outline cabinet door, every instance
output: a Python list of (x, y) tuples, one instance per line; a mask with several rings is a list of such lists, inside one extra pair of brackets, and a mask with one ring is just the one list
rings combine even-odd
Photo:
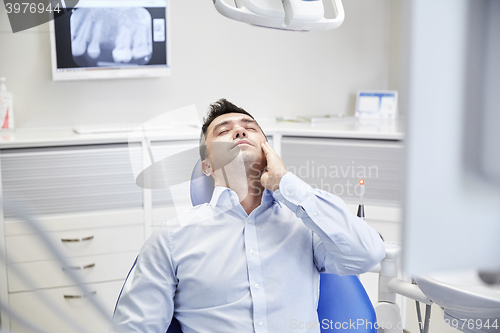
[(361, 190), (358, 180), (365, 179), (364, 203), (368, 204), (381, 205), (398, 205), (402, 204), (403, 186), (403, 159), (404, 155), (403, 144), (397, 141), (371, 140), (357, 140), (283, 137), (282, 142), (282, 157), (289, 170), (314, 187), (325, 190), (339, 196), (346, 202), (359, 203)]

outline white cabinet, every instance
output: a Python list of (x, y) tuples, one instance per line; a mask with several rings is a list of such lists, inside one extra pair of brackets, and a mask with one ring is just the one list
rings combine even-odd
[[(7, 275), (8, 300), (11, 307), (39, 327), (52, 332), (78, 332), (62, 321), (63, 318), (76, 318), (74, 322), (86, 326), (92, 332), (107, 332), (108, 322), (112, 315), (115, 303), (125, 278), (144, 241), (144, 225), (141, 211), (117, 212), (106, 216), (117, 219), (108, 225), (104, 224), (97, 228), (85, 228), (81, 221), (81, 216), (75, 219), (68, 216), (44, 216), (40, 222), (45, 238), (52, 243), (67, 263), (63, 265), (48, 248), (39, 235), (32, 232), (25, 226), (12, 226), (13, 221), (6, 222), (5, 246), (8, 258), (6, 267)], [(88, 297), (94, 297), (106, 310), (107, 319), (96, 313), (89, 302)], [(76, 282), (70, 278), (70, 272), (74, 272), (91, 292), (88, 296), (77, 287)], [(136, 224), (126, 225), (118, 225), (121, 216), (126, 221), (125, 214), (134, 215), (137, 219)], [(19, 323), (11, 319), (11, 330), (18, 332), (24, 332)], [(97, 218), (99, 213), (90, 214), (82, 213), (90, 223), (93, 218)], [(73, 229), (58, 230), (58, 225), (65, 223), (66, 227), (73, 225)]]
[(346, 202), (359, 203), (361, 191), (358, 182), (359, 178), (365, 180), (364, 203), (369, 204), (387, 206), (400, 206), (402, 202), (403, 189), (402, 185), (404, 152), (402, 142), (397, 140), (338, 139), (325, 138), (283, 137), (282, 142), (281, 155), (288, 169), (316, 188), (322, 189), (339, 196)]
[[(2, 206), (0, 236), (0, 247), (7, 255), (7, 260), (0, 264), (0, 299), (40, 328), (52, 332), (68, 333), (79, 332), (78, 327), (96, 333), (106, 332), (122, 284), (144, 241), (161, 222), (174, 216), (184, 208), (175, 201), (182, 197), (186, 208), (190, 208), (189, 189), (178, 187), (152, 190), (139, 188), (135, 182), (136, 174), (151, 164), (149, 151), (143, 142), (129, 142), (125, 139), (112, 140), (108, 137), (86, 141), (72, 137), (43, 145), (34, 139), (30, 142), (11, 146), (5, 144), (0, 147), (1, 191), (3, 198), (27, 205), (37, 220), (45, 238), (52, 243), (68, 262), (63, 266), (44, 243), (38, 233), (6, 206)], [(399, 240), (402, 189), (403, 147), (400, 140), (343, 139), (325, 136), (312, 138), (303, 133), (299, 136), (281, 135), (278, 130), (266, 130), (276, 150), (280, 152), (289, 169), (314, 186), (327, 190), (342, 197), (354, 213), (359, 199), (354, 187), (360, 177), (366, 179), (366, 192), (365, 197), (367, 221), (390, 240)], [(180, 138), (153, 138), (151, 145), (152, 158), (155, 162), (170, 158), (174, 162), (168, 183), (175, 185), (189, 185), (190, 175), (197, 160), (198, 141), (197, 134)], [(2, 330), (21, 332), (30, 331), (2, 312)], [(84, 294), (69, 277), (69, 272), (75, 272), (88, 288), (89, 294)], [(100, 302), (105, 310), (104, 316), (95, 312), (91, 303), (92, 299)]]
[[(103, 333), (107, 332), (116, 301), (125, 278), (145, 239), (145, 225), (143, 203), (143, 191), (136, 186), (131, 169), (130, 156), (142, 154), (140, 144), (117, 144), (75, 146), (31, 147), (0, 150), (0, 155), (3, 195), (5, 199), (30, 209), (32, 217), (37, 220), (41, 233), (34, 229), (7, 205), (3, 206), (2, 244), (7, 256), (6, 265), (2, 266), (2, 301), (8, 301), (11, 310), (17, 312), (37, 327), (51, 332), (72, 333), (86, 329), (90, 332)], [(20, 332), (30, 331), (25, 325), (2, 313), (2, 330)], [(90, 292), (84, 293), (69, 276), (73, 271)], [(67, 263), (62, 264), (43, 240), (50, 242)], [(104, 315), (97, 313), (92, 304), (92, 300), (99, 302), (105, 311)]]
[(365, 186), (364, 199), (366, 220), (381, 233), (386, 240), (400, 241), (401, 208), (403, 197), (404, 146), (400, 140), (339, 139), (326, 138), (282, 137), (281, 155), (288, 169), (315, 188), (322, 189), (339, 196), (350, 206), (351, 210), (355, 213), (360, 200), (361, 189), (358, 183), (359, 179), (365, 179)]

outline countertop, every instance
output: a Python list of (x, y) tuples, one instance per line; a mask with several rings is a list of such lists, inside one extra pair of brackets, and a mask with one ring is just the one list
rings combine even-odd
[[(318, 123), (302, 123), (279, 121), (272, 119), (257, 119), (266, 135), (275, 137), (281, 136), (339, 138), (354, 139), (393, 140), (404, 140), (404, 119), (392, 120), (360, 120), (347, 118), (338, 120), (327, 121)], [(46, 128), (21, 128), (10, 130), (0, 130), (0, 148), (12, 148), (45, 146), (78, 145), (102, 143), (116, 143), (141, 142), (143, 136), (141, 131), (127, 133), (125, 132), (98, 134), (79, 134), (73, 131), (72, 127), (48, 127)], [(177, 124), (171, 128), (159, 131), (147, 130), (148, 140), (199, 140), (200, 129), (188, 124)]]

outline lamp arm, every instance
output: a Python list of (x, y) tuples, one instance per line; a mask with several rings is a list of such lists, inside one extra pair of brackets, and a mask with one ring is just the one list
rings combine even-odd
[(429, 299), (420, 289), (417, 285), (407, 281), (402, 280), (398, 278), (394, 278), (389, 280), (387, 284), (388, 289), (393, 292), (404, 296), (425, 304), (430, 305), (434, 303)]
[(322, 30), (329, 30), (337, 28), (344, 22), (345, 16), (344, 8), (342, 3), (341, 0), (332, 0), (332, 1), (336, 14), (334, 19), (330, 19), (322, 18), (324, 19), (319, 22), (323, 22), (325, 25)]
[(419, 288), (417, 285), (412, 283), (398, 278), (398, 259), (401, 252), (401, 244), (394, 242), (385, 242), (386, 253), (385, 258), (381, 261), (379, 265), (375, 266), (371, 271), (380, 271), (379, 276), (379, 280), (378, 301), (381, 302), (395, 303), (397, 294), (400, 294), (404, 296), (429, 305), (433, 303)]
[[(345, 16), (344, 9), (341, 0), (331, 0), (336, 14), (335, 18), (329, 19), (323, 17), (316, 20), (303, 20), (293, 19), (289, 11), (287, 18), (273, 17), (258, 15), (244, 7), (236, 7), (228, 5), (224, 0), (212, 0), (217, 11), (222, 15), (230, 19), (243, 22), (254, 25), (278, 29), (301, 31), (322, 30), (329, 30), (337, 28), (343, 23)], [(304, 0), (285, 0), (284, 5), (292, 3), (289, 1), (299, 2)], [(285, 22), (288, 18), (289, 22)]]
[(401, 317), (401, 311), (396, 303), (396, 297), (398, 293), (404, 296), (429, 305), (433, 303), (419, 288), (416, 284), (402, 280), (398, 278), (398, 261), (401, 250), (401, 244), (394, 242), (385, 242), (386, 254), (384, 259), (376, 266), (370, 272), (379, 272), (378, 302), (374, 307), (376, 312), (378, 326), (384, 330), (384, 333), (403, 333), (403, 325)]

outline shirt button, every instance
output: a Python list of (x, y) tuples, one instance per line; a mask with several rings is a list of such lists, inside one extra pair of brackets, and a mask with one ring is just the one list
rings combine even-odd
[(312, 215), (314, 216), (316, 216), (319, 215), (315, 212), (314, 211)]
[(249, 250), (250, 254), (254, 254), (256, 252), (252, 249)]
[(247, 224), (251, 224), (252, 223), (251, 220), (246, 221), (249, 223)]
[(263, 324), (263, 321), (259, 321), (258, 324), (260, 326), (264, 325)]
[(290, 191), (286, 191), (285, 194), (287, 195), (291, 195), (291, 192)]
[(255, 284), (255, 288), (258, 289), (260, 288), (259, 284)]

